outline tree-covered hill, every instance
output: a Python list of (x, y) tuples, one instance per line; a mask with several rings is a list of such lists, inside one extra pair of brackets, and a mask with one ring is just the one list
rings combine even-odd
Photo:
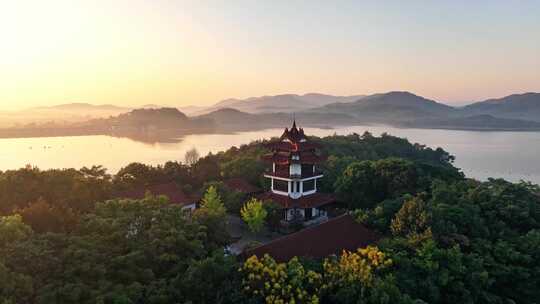
[[(185, 163), (171, 162), (156, 167), (134, 162), (111, 176), (101, 167), (44, 171), (30, 167), (0, 173), (0, 303), (337, 303), (539, 303), (540, 267), (540, 188), (536, 185), (499, 180), (479, 181), (466, 178), (453, 164), (453, 156), (440, 148), (434, 149), (386, 134), (379, 137), (366, 133), (312, 139), (320, 144), (328, 159), (323, 165), (324, 176), (322, 190), (338, 195), (345, 211), (351, 213), (359, 222), (380, 233), (382, 239), (377, 245), (321, 260), (298, 257), (284, 263), (278, 263), (268, 256), (243, 259), (228, 255), (223, 248), (232, 241), (226, 229), (226, 212), (238, 214), (247, 197), (224, 186), (223, 180), (239, 177), (254, 185), (267, 187), (260, 177), (266, 167), (259, 159), (266, 151), (262, 141), (255, 142), (197, 159), (196, 152), (190, 154)], [(205, 194), (201, 207), (190, 216), (165, 198), (148, 196), (141, 200), (114, 199), (118, 192), (166, 182), (175, 182), (187, 193)], [(270, 215), (265, 225), (272, 225)]]

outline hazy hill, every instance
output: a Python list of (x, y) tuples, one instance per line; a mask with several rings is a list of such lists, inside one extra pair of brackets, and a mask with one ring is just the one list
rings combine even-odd
[(223, 124), (252, 124), (260, 122), (255, 115), (240, 111), (236, 109), (228, 108), (222, 108), (209, 113), (197, 117), (201, 118), (210, 119), (214, 121), (217, 121)]
[(116, 126), (144, 126), (167, 127), (174, 127), (183, 124), (189, 120), (187, 116), (176, 108), (162, 108), (156, 109), (149, 108), (145, 109), (137, 109), (106, 120)]
[(131, 110), (129, 108), (116, 106), (109, 104), (95, 105), (87, 103), (71, 103), (67, 104), (63, 104), (46, 107), (37, 107), (28, 109), (27, 111), (110, 111), (123, 112)]
[(540, 121), (540, 93), (527, 93), (523, 94), (516, 94), (497, 99), (491, 99), (471, 104), (462, 108), (462, 111), (468, 115), (475, 115), (484, 114), (491, 115), (502, 118), (523, 119), (527, 120)]
[[(281, 128), (290, 124), (294, 116), (289, 113), (255, 113), (257, 114), (243, 112), (235, 109), (225, 108), (195, 117), (196, 118), (213, 122), (215, 127), (215, 131), (222, 131), (245, 130), (267, 128)], [(335, 125), (353, 125), (356, 121), (355, 117), (345, 114), (321, 113), (299, 112), (296, 116), (297, 120), (302, 122), (302, 126), (313, 127), (327, 127)]]
[(456, 111), (454, 108), (413, 94), (408, 92), (388, 92), (390, 93), (376, 94), (367, 96), (355, 102), (343, 103), (334, 103), (311, 110), (314, 112), (327, 113), (339, 113), (353, 115), (361, 122), (370, 122), (387, 123), (400, 122), (433, 117), (446, 117), (455, 115)]
[(337, 96), (314, 93), (310, 93), (302, 95), (292, 94), (287, 94), (271, 96), (253, 97), (245, 99), (229, 99), (223, 100), (203, 111), (207, 113), (224, 108), (230, 108), (249, 113), (261, 113), (284, 112), (295, 112), (317, 107), (332, 103), (341, 102), (351, 102), (359, 99), (363, 97), (362, 95), (346, 96)]
[(129, 111), (132, 109), (107, 104), (103, 105), (94, 105), (86, 103), (71, 103), (44, 107), (37, 107), (16, 111), (8, 111), (0, 112), (0, 127), (2, 128), (18, 126), (22, 126), (28, 124), (66, 124), (87, 121), (91, 119), (115, 116)]

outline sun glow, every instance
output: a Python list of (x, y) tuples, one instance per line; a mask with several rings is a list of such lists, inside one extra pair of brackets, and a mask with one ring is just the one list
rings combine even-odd
[[(0, 1), (0, 110), (73, 102), (112, 103), (120, 105), (139, 105), (150, 103), (167, 105), (208, 104), (224, 98), (290, 93), (318, 92), (342, 95), (365, 94), (396, 90), (407, 90), (439, 100), (475, 100), (526, 91), (538, 91), (540, 41), (536, 39), (539, 20), (526, 5), (509, 7), (500, 3), (489, 7), (489, 13), (479, 18), (476, 12), (487, 10), (481, 5), (464, 7), (459, 4), (414, 4), (404, 7), (388, 4), (344, 2), (339, 8), (326, 2), (265, 4), (261, 2), (226, 2), (114, 0), (44, 1)], [(445, 21), (436, 17), (442, 10), (453, 18)], [(514, 20), (501, 27), (499, 19)], [(504, 48), (499, 47), (502, 41), (507, 41)]]

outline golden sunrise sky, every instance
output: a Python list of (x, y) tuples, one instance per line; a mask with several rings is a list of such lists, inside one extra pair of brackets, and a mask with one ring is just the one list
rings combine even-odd
[(0, 110), (11, 110), (29, 107), (76, 102), (133, 106), (152, 103), (177, 106), (210, 104), (229, 97), (241, 98), (274, 94), (317, 92), (342, 95), (375, 93), (393, 90), (407, 90), (426, 97), (450, 103), (477, 100), (530, 91), (540, 91), (540, 1), (384, 1), (192, 1), (52, 0), (46, 1), (0, 0)]

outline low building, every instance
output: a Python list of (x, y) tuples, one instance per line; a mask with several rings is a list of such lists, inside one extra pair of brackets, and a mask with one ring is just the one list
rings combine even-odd
[(318, 192), (318, 180), (324, 176), (318, 169), (318, 165), (326, 159), (318, 153), (319, 146), (315, 143), (309, 141), (302, 128), (297, 128), (295, 121), (290, 130), (286, 128), (279, 141), (270, 142), (265, 146), (273, 152), (262, 157), (271, 164), (271, 168), (263, 175), (271, 180), (271, 188), (269, 192), (259, 196), (260, 199), (274, 201), (282, 210), (282, 222), (286, 224), (297, 222), (307, 223), (315, 221), (327, 220), (327, 206), (335, 202), (333, 196), (328, 194), (322, 194)]
[(186, 194), (180, 186), (173, 182), (158, 184), (155, 185), (143, 186), (121, 193), (116, 196), (117, 198), (138, 199), (144, 199), (148, 193), (157, 196), (166, 196), (172, 204), (182, 205), (182, 209), (193, 211), (197, 208), (198, 203), (201, 198), (197, 196), (191, 195)]
[(247, 258), (254, 255), (262, 258), (266, 253), (279, 262), (285, 262), (294, 257), (305, 257), (317, 259), (321, 259), (334, 254), (339, 255), (343, 250), (352, 251), (377, 242), (381, 238), (378, 234), (368, 229), (360, 223), (356, 222), (352, 216), (347, 214), (329, 220), (321, 224), (304, 229), (298, 232), (287, 235), (255, 248), (244, 251), (243, 256)]

